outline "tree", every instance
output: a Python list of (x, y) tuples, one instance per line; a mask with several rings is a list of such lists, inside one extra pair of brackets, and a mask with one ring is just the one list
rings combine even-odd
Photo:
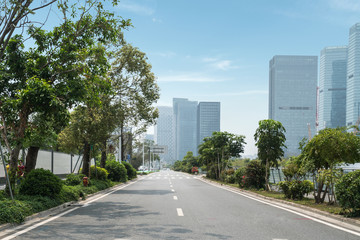
[(158, 109), (152, 105), (159, 99), (159, 88), (156, 82), (155, 75), (151, 70), (151, 66), (148, 62), (146, 55), (137, 48), (129, 44), (125, 44), (112, 55), (112, 66), (110, 74), (113, 90), (112, 100), (117, 108), (118, 121), (117, 125), (119, 129), (122, 145), (121, 159), (124, 159), (124, 151), (126, 148), (123, 131), (126, 126), (134, 128), (132, 134), (133, 138), (147, 130), (147, 126), (155, 124), (155, 120), (158, 116)]
[[(16, 171), (18, 155), (21, 148), (24, 143), (25, 135), (32, 122), (32, 116), (38, 114), (42, 116), (51, 116), (61, 123), (68, 121), (68, 110), (81, 103), (86, 102), (95, 103), (99, 101), (100, 92), (106, 91), (111, 87), (105, 77), (108, 71), (109, 67), (105, 46), (115, 43), (123, 43), (122, 29), (130, 25), (129, 21), (117, 18), (103, 8), (102, 1), (94, 0), (87, 0), (84, 5), (79, 6), (75, 4), (68, 8), (68, 0), (62, 0), (58, 5), (65, 21), (51, 31), (45, 31), (33, 26), (29, 27), (28, 33), (35, 41), (35, 46), (24, 52), (23, 38), (16, 36), (8, 43), (0, 68), (1, 79), (0, 86), (3, 90), (0, 95), (0, 103), (1, 131), (3, 140), (10, 154), (10, 176), (14, 175)], [(15, 179), (11, 178), (14, 184)]]
[(261, 161), (266, 167), (265, 181), (267, 190), (270, 190), (269, 181), (269, 172), (270, 166), (278, 166), (278, 162), (284, 154), (283, 148), (286, 148), (285, 143), (286, 139), (285, 134), (285, 129), (281, 123), (271, 119), (263, 120), (259, 121), (259, 126), (256, 131), (254, 136), (257, 148), (258, 148), (258, 157)]
[(50, 6), (59, 0), (40, 1), (28, 0), (15, 1), (13, 0), (2, 0), (0, 3), (0, 11), (1, 9), (0, 18), (0, 59), (2, 60), (6, 48), (17, 28), (24, 33), (24, 29), (37, 22), (30, 20), (30, 15), (34, 15), (36, 11), (37, 11)]
[[(314, 194), (316, 203), (324, 202), (325, 197), (330, 187), (333, 191), (335, 181), (339, 176), (338, 171), (335, 167), (343, 163), (352, 164), (356, 162), (360, 162), (360, 139), (352, 133), (346, 132), (346, 129), (342, 128), (333, 129), (331, 128), (327, 128), (322, 130), (315, 136), (304, 146), (300, 155), (300, 158), (302, 162), (301, 166), (304, 170), (312, 173), (317, 179), (317, 184), (316, 188), (317, 190)], [(330, 202), (335, 201), (335, 199), (330, 199)], [(324, 192), (323, 189), (324, 185), (326, 186)]]
[(198, 152), (201, 163), (207, 165), (207, 172), (214, 172), (216, 180), (220, 178), (221, 172), (223, 170), (228, 166), (228, 162), (231, 157), (240, 157), (240, 154), (244, 152), (245, 137), (241, 135), (236, 135), (231, 133), (225, 132), (213, 132), (212, 136), (204, 139), (201, 145), (200, 143)]

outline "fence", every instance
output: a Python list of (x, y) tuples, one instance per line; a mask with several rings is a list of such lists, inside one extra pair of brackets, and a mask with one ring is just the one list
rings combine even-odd
[[(57, 175), (66, 175), (72, 172), (78, 172), (82, 165), (82, 156), (78, 155), (73, 155), (59, 152), (43, 150), (39, 150), (36, 167), (37, 168), (41, 168), (49, 170)], [(5, 176), (4, 168), (1, 160), (0, 163), (0, 178), (4, 178)], [(91, 163), (92, 165), (95, 164), (92, 158)]]

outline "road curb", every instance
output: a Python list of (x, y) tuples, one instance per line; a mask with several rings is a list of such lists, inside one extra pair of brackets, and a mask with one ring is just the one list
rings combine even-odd
[(57, 215), (74, 206), (75, 205), (87, 200), (98, 195), (106, 194), (107, 193), (112, 191), (116, 188), (122, 185), (139, 180), (139, 176), (136, 178), (131, 180), (126, 183), (121, 183), (111, 187), (86, 196), (86, 200), (82, 200), (80, 197), (78, 201), (73, 201), (65, 203), (55, 207), (39, 212), (27, 217), (26, 217), (24, 222), (19, 224), (13, 223), (0, 224), (0, 232), (10, 229), (14, 228), (19, 227), (26, 224), (26, 223), (36, 219), (40, 219), (51, 216)]
[[(201, 177), (200, 180), (214, 184), (226, 189), (230, 189), (237, 192), (246, 194), (258, 199), (265, 200), (271, 202), (280, 204), (291, 207), (293, 208), (289, 208), (289, 209), (308, 215), (314, 215), (310, 213), (313, 213), (342, 222), (343, 223), (351, 225), (356, 228), (357, 231), (360, 231), (360, 220), (353, 219), (338, 215), (333, 214), (313, 208), (299, 204), (290, 202), (284, 200), (263, 196), (259, 194), (249, 191), (245, 190), (235, 187), (224, 184), (222, 184), (204, 177)], [(323, 219), (321, 220), (328, 221), (328, 219), (327, 219)], [(317, 219), (320, 216), (316, 216)]]

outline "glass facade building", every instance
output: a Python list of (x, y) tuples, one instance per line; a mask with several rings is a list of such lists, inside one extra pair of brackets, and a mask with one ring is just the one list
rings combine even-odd
[(357, 124), (360, 116), (360, 23), (357, 23), (350, 28), (349, 34), (348, 57), (347, 68), (346, 105), (346, 125), (349, 126)]
[(269, 69), (269, 119), (273, 119), (282, 123), (286, 130), (286, 142), (285, 157), (294, 156), (300, 154), (299, 143), (303, 138), (308, 138), (310, 134), (315, 134), (317, 91), (318, 56), (275, 56), (270, 60)]
[(171, 164), (174, 163), (175, 159), (175, 145), (174, 140), (175, 142), (174, 129), (174, 122), (173, 107), (161, 106), (159, 107), (158, 108), (159, 112), (159, 116), (157, 120), (157, 124), (155, 125), (154, 132), (154, 138), (155, 144), (165, 146), (167, 146), (167, 154), (162, 154), (161, 153), (160, 158), (166, 162)]
[(189, 101), (188, 99), (180, 98), (174, 98), (173, 101), (174, 123), (175, 128), (174, 132), (175, 136), (175, 146), (176, 152), (175, 156), (176, 160), (182, 160), (186, 153), (190, 151), (196, 156), (197, 154), (197, 109), (198, 101)]
[(198, 127), (197, 140), (197, 145), (198, 145), (202, 143), (204, 138), (207, 137), (211, 136), (213, 132), (218, 131), (220, 131), (220, 102), (201, 102), (198, 104), (197, 113)]
[(343, 46), (339, 47), (330, 47), (324, 48), (321, 52), (320, 58), (319, 81), (319, 93), (318, 116), (318, 131), (327, 127), (332, 128), (341, 127), (346, 126), (346, 90), (347, 68), (347, 55), (348, 50), (347, 46)]

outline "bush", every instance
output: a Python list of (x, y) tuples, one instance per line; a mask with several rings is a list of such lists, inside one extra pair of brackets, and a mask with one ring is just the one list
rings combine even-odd
[(265, 178), (266, 170), (265, 166), (261, 165), (260, 161), (254, 160), (249, 162), (249, 163), (246, 167), (245, 173), (245, 177), (243, 179), (243, 184), (245, 188), (251, 188), (260, 189), (265, 188)]
[(346, 174), (342, 176), (336, 184), (335, 187), (335, 193), (338, 200), (339, 204), (343, 209), (343, 210), (347, 210), (350, 211), (349, 215), (354, 216), (360, 216), (360, 170), (357, 170)]
[(235, 170), (231, 168), (231, 169), (226, 170), (225, 173), (225, 182), (227, 183), (234, 184), (236, 180), (235, 175)]
[(62, 183), (61, 179), (52, 173), (48, 170), (40, 169), (34, 169), (29, 173), (21, 184), (19, 189), (19, 193), (24, 195), (28, 195), (35, 196), (33, 195), (47, 196), (51, 198), (55, 198), (60, 192), (62, 188)]
[(313, 183), (311, 181), (307, 180), (303, 181), (294, 180), (290, 181), (282, 181), (278, 183), (279, 186), (285, 195), (286, 198), (299, 200), (303, 199), (304, 195), (309, 193), (313, 191), (314, 189)]
[(90, 168), (90, 178), (93, 179), (103, 180), (107, 180), (109, 174), (107, 170), (104, 168), (99, 167), (95, 167), (93, 164)]
[(11, 201), (13, 200), (2, 200), (4, 201), (0, 201), (0, 224), (7, 223), (19, 223), (24, 222), (26, 216), (29, 216), (32, 212), (31, 213), (31, 209), (27, 204), (17, 200)]
[(66, 180), (64, 181), (65, 185), (70, 186), (74, 186), (82, 184), (83, 178), (84, 177), (86, 177), (86, 175), (82, 174), (72, 174), (74, 173), (70, 174), (66, 176)]
[(122, 163), (125, 167), (127, 171), (127, 175), (129, 180), (134, 179), (132, 178), (136, 178), (137, 174), (136, 176), (136, 169), (134, 168), (133, 167), (130, 163), (126, 162), (122, 162)]
[(108, 178), (112, 181), (119, 182), (125, 182), (128, 180), (127, 175), (127, 171), (124, 165), (114, 160), (112, 160), (106, 162), (105, 168), (108, 172), (109, 173)]
[(239, 185), (242, 189), (244, 186), (240, 184), (243, 184), (243, 178), (245, 175), (246, 171), (246, 167), (242, 167), (238, 169), (235, 172), (235, 182), (239, 184)]
[(59, 195), (59, 197), (64, 203), (66, 202), (75, 201), (79, 200), (80, 197), (84, 198), (85, 196), (84, 192), (81, 189), (81, 188), (73, 186), (68, 186), (64, 185)]

